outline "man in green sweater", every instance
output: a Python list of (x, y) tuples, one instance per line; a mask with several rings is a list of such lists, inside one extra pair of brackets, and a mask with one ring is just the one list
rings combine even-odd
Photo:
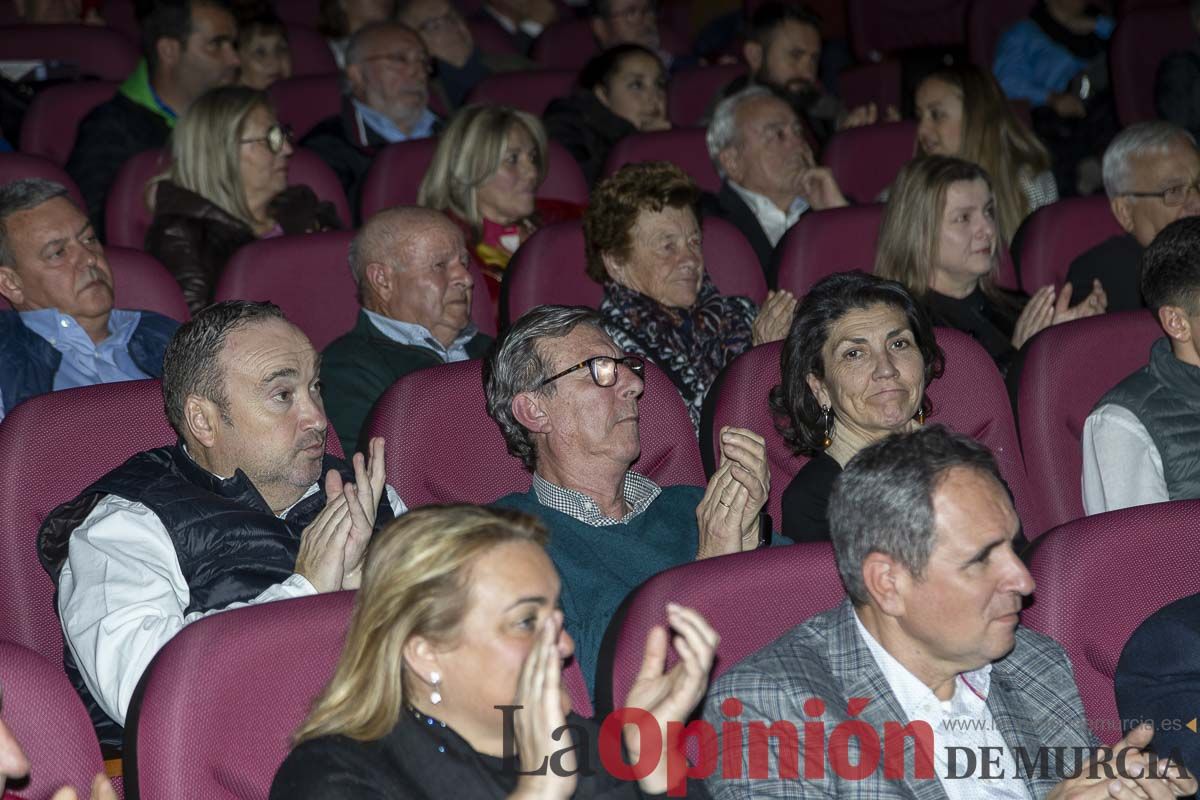
[(329, 345), (323, 352), (322, 391), (326, 413), (338, 434), (347, 457), (358, 449), (360, 433), (373, 404), (399, 377), (425, 367), (481, 357), (492, 342), (470, 320), (473, 279), (468, 267), (469, 257), (461, 230), (441, 212), (417, 207), (398, 207), (375, 214), (354, 238), (349, 249), (349, 267), (359, 289), (361, 308), (355, 327)]
[(604, 329), (600, 318), (593, 309), (546, 305), (527, 312), (513, 326), (483, 364), (487, 410), (500, 427), (510, 451), (533, 473), (530, 491), (501, 497), (496, 503), (540, 517), (551, 533), (547, 550), (562, 578), (561, 599), (566, 628), (576, 642), (575, 653), (590, 689), (594, 689), (599, 648), (610, 619), (625, 596), (652, 575), (688, 561), (754, 549), (763, 542), (759, 515), (768, 497), (770, 479), (763, 438), (747, 430), (729, 427), (721, 432), (721, 464), (707, 486), (661, 486), (630, 469), (640, 454), (638, 402), (643, 392), (643, 358), (621, 354)]

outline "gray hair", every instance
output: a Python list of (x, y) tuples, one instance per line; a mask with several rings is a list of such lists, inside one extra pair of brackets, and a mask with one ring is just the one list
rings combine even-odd
[(13, 214), (33, 209), (56, 197), (66, 197), (70, 200), (69, 192), (64, 186), (56, 182), (40, 178), (25, 178), (12, 181), (0, 187), (0, 265), (15, 266), (16, 257), (11, 248), (6, 223), (7, 218)]
[(1132, 181), (1133, 171), (1131, 162), (1135, 157), (1164, 154), (1171, 146), (1183, 141), (1196, 148), (1196, 141), (1192, 134), (1176, 124), (1162, 120), (1155, 120), (1136, 123), (1125, 128), (1115, 137), (1104, 152), (1102, 166), (1103, 182), (1107, 196), (1111, 199), (1125, 192), (1133, 191)]
[(544, 339), (564, 338), (582, 323), (604, 332), (602, 319), (594, 309), (578, 306), (542, 305), (527, 312), (516, 321), (504, 336), (495, 343), (483, 363), (482, 374), (488, 412), (500, 428), (510, 454), (520, 459), (530, 473), (536, 468), (536, 449), (530, 432), (515, 418), (512, 408), (513, 398), (524, 392), (539, 391), (546, 396), (553, 396), (555, 384), (539, 387), (540, 383), (549, 376), (549, 357), (539, 343)]
[(407, 25), (401, 22), (393, 20), (382, 20), (366, 24), (349, 36), (345, 53), (345, 62), (347, 66), (360, 63), (363, 57), (363, 51), (368, 40), (377, 34), (388, 31), (399, 30), (409, 33), (421, 40), (417, 32)]
[(768, 87), (756, 84), (752, 84), (722, 100), (716, 106), (706, 131), (706, 143), (709, 156), (716, 170), (723, 180), (726, 176), (719, 160), (719, 153), (739, 140), (736, 119), (737, 112), (742, 104), (757, 97), (766, 96), (777, 97), (776, 93)]
[(839, 572), (850, 599), (862, 607), (870, 600), (861, 569), (866, 556), (876, 552), (888, 555), (904, 566), (916, 578), (920, 580), (934, 548), (936, 535), (932, 496), (950, 469), (957, 467), (975, 468), (993, 477), (1008, 490), (989, 448), (968, 437), (950, 431), (939, 425), (929, 425), (911, 433), (894, 434), (858, 452), (835, 482), (829, 503), (828, 519)]
[(398, 206), (377, 212), (360, 228), (351, 241), (348, 248), (348, 266), (358, 289), (360, 304), (364, 299), (364, 293), (368, 286), (365, 273), (367, 265), (374, 262), (403, 265), (403, 259), (409, 240), (424, 231), (427, 225), (441, 222), (457, 228), (451, 220), (442, 212), (417, 206)]

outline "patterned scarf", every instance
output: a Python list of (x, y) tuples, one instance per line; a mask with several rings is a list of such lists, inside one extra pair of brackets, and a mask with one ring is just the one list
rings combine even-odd
[(611, 281), (604, 283), (605, 296), (599, 310), (617, 346), (629, 352), (644, 355), (665, 371), (679, 389), (689, 409), (694, 425), (698, 426), (700, 409), (707, 391), (719, 373), (730, 360), (750, 348), (752, 336), (751, 326), (757, 312), (755, 304), (745, 297), (723, 297), (705, 273), (695, 304), (688, 309), (666, 307), (649, 297)]

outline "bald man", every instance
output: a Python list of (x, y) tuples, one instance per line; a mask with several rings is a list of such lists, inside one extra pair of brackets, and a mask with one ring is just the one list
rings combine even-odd
[(469, 270), (469, 256), (461, 230), (442, 213), (418, 207), (398, 207), (378, 213), (357, 233), (349, 249), (349, 266), (359, 290), (361, 308), (355, 327), (327, 347), (323, 354), (322, 372), (325, 409), (348, 454), (357, 450), (361, 429), (374, 402), (399, 378), (420, 368), (481, 357), (491, 344), (491, 338), (479, 332), (471, 320), (473, 278)]

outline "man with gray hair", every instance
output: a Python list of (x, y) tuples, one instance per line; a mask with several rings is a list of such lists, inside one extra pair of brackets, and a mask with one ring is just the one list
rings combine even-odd
[(710, 157), (723, 182), (717, 195), (706, 195), (701, 202), (702, 213), (726, 219), (740, 229), (754, 249), (764, 271), (771, 275), (775, 248), (785, 233), (805, 212), (845, 206), (847, 202), (829, 168), (816, 166), (801, 123), (791, 105), (772, 90), (761, 86), (751, 86), (724, 99), (717, 106), (707, 129), (706, 142)]
[(324, 351), (322, 392), (327, 412), (348, 454), (360, 448), (360, 431), (373, 404), (399, 377), (426, 367), (481, 357), (491, 344), (491, 337), (479, 332), (471, 320), (473, 277), (469, 268), (470, 260), (461, 229), (441, 212), (418, 207), (397, 207), (376, 214), (356, 235), (349, 249), (349, 267), (359, 289), (361, 308), (355, 328), (330, 344)]
[[(497, 503), (541, 518), (552, 535), (547, 550), (562, 579), (561, 600), (565, 626), (577, 645), (575, 653), (589, 687), (593, 688), (600, 645), (609, 621), (626, 595), (651, 576), (680, 563), (757, 548), (766, 536), (759, 516), (768, 496), (770, 480), (763, 437), (745, 429), (729, 428), (721, 430), (720, 464), (707, 486), (661, 486), (631, 469), (641, 453), (639, 403), (643, 390), (644, 358), (622, 353), (605, 331), (600, 315), (590, 308), (543, 305), (524, 314), (509, 330), (485, 360), (483, 375), (488, 412), (498, 424), (512, 454), (533, 474), (530, 490), (501, 498)], [(678, 413), (686, 420), (686, 411), (678, 397), (659, 397), (654, 402), (678, 404)]]
[[(723, 741), (723, 772), (714, 772), (707, 784), (715, 798), (967, 798), (1170, 797), (1194, 792), (1197, 782), (1172, 774), (1148, 777), (1146, 747), (1153, 729), (1139, 726), (1122, 741), (1125, 777), (1114, 780), (1103, 771), (1072, 771), (1097, 742), (1088, 725), (1067, 656), (1055, 641), (1018, 625), (1023, 599), (1034, 591), (1034, 580), (1014, 550), (1021, 526), (992, 454), (982, 445), (937, 425), (891, 436), (857, 453), (835, 483), (829, 508), (833, 547), (848, 598), (838, 607), (811, 618), (725, 673), (710, 690), (703, 717), (718, 731), (738, 730), (739, 737)], [(1034, 768), (1042, 748), (1063, 748), (1061, 770), (1079, 777), (1062, 781), (1054, 768)], [(740, 737), (741, 723), (727, 718), (773, 723), (771, 742)], [(798, 730), (804, 730), (804, 759), (799, 758)], [(809, 741), (815, 727), (821, 740)]]
[(108, 382), (161, 376), (165, 346), (179, 323), (155, 312), (114, 309), (114, 280), (103, 249), (90, 222), (62, 185), (41, 178), (16, 180), (0, 187), (0, 293), (15, 310), (0, 310), (0, 417), (28, 398), (51, 391)]
[(1092, 290), (1094, 280), (1100, 281), (1107, 295), (1109, 312), (1145, 308), (1140, 289), (1140, 261), (1144, 250), (1165, 226), (1178, 219), (1200, 214), (1200, 152), (1191, 134), (1174, 124), (1158, 120), (1133, 124), (1116, 136), (1106, 150), (1103, 159), (1103, 179), (1113, 215), (1126, 233), (1110, 238), (1077, 257), (1070, 266), (1067, 278), (1073, 288), (1072, 305), (1081, 302)]
[(352, 35), (347, 46), (344, 76), (346, 89), (341, 112), (318, 123), (300, 144), (316, 152), (337, 174), (347, 195), (354, 220), (358, 222), (361, 187), (376, 152), (386, 144), (430, 137), (438, 132), (440, 120), (428, 107), (428, 83), (432, 62), (420, 37), (409, 27), (398, 22), (375, 22), (364, 26)]

